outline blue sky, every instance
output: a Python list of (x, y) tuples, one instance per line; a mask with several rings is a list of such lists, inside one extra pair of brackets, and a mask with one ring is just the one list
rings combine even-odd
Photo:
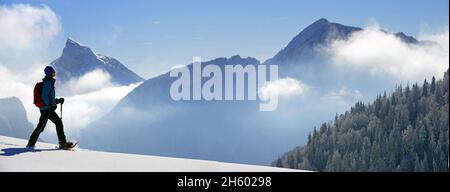
[(167, 70), (172, 66), (191, 62), (192, 56), (201, 56), (205, 60), (221, 57), (227, 57), (237, 54), (245, 57), (251, 56), (263, 61), (273, 56), (304, 28), (319, 18), (326, 18), (331, 21), (343, 24), (362, 27), (377, 23), (384, 28), (395, 32), (402, 31), (410, 35), (416, 36), (424, 29), (428, 32), (448, 27), (449, 0), (321, 0), (313, 1), (283, 0), (245, 1), (229, 0), (225, 1), (197, 0), (190, 1), (176, 0), (155, 1), (147, 0), (120, 1), (114, 0), (62, 0), (20, 1), (0, 0), (0, 4), (26, 3), (36, 6), (47, 5), (58, 15), (62, 25), (62, 33), (55, 42), (52, 53), (54, 58), (60, 55), (66, 38), (71, 37), (100, 53), (117, 58), (134, 71), (146, 78), (159, 74)]

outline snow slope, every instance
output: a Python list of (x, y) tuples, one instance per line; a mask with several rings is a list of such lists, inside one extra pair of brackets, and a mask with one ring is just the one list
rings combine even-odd
[(198, 160), (175, 158), (141, 155), (114, 153), (93, 151), (82, 149), (77, 149), (77, 151), (68, 151), (56, 150), (54, 144), (42, 143), (38, 143), (34, 150), (25, 148), (26, 140), (4, 136), (0, 136), (0, 172), (13, 171), (134, 171), (140, 171), (153, 172), (164, 171), (170, 172), (179, 171), (184, 172), (186, 171), (193, 172), (276, 172), (297, 171), (298, 170), (276, 168), (272, 167), (226, 163), (211, 161)]

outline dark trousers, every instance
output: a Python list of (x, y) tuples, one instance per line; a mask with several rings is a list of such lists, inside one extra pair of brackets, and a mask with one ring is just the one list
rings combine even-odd
[(56, 128), (57, 136), (58, 136), (59, 144), (63, 144), (66, 143), (66, 138), (64, 133), (62, 121), (61, 120), (55, 111), (51, 109), (47, 110), (41, 110), (40, 112), (41, 114), (37, 126), (30, 137), (28, 144), (34, 146), (38, 139), (40, 134), (44, 129), (46, 125), (48, 120), (50, 120), (55, 124)]

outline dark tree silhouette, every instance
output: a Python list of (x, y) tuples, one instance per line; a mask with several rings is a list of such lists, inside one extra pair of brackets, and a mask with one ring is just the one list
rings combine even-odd
[(309, 136), (306, 146), (298, 147), (279, 158), (272, 164), (272, 166), (321, 171), (448, 171), (449, 137), (449, 71), (447, 70), (442, 80), (436, 80), (434, 76), (430, 84), (425, 80), (422, 86), (416, 84), (403, 88), (399, 85), (389, 97), (385, 91), (384, 95), (379, 95), (373, 103), (367, 104), (360, 102), (356, 103), (349, 111), (335, 117), (334, 122), (321, 124), (319, 130), (315, 130)]

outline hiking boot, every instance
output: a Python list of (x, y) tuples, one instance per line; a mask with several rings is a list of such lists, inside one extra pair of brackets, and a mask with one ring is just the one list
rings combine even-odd
[(70, 142), (64, 142), (66, 143), (59, 144), (59, 149), (70, 149), (74, 147), (74, 143)]

